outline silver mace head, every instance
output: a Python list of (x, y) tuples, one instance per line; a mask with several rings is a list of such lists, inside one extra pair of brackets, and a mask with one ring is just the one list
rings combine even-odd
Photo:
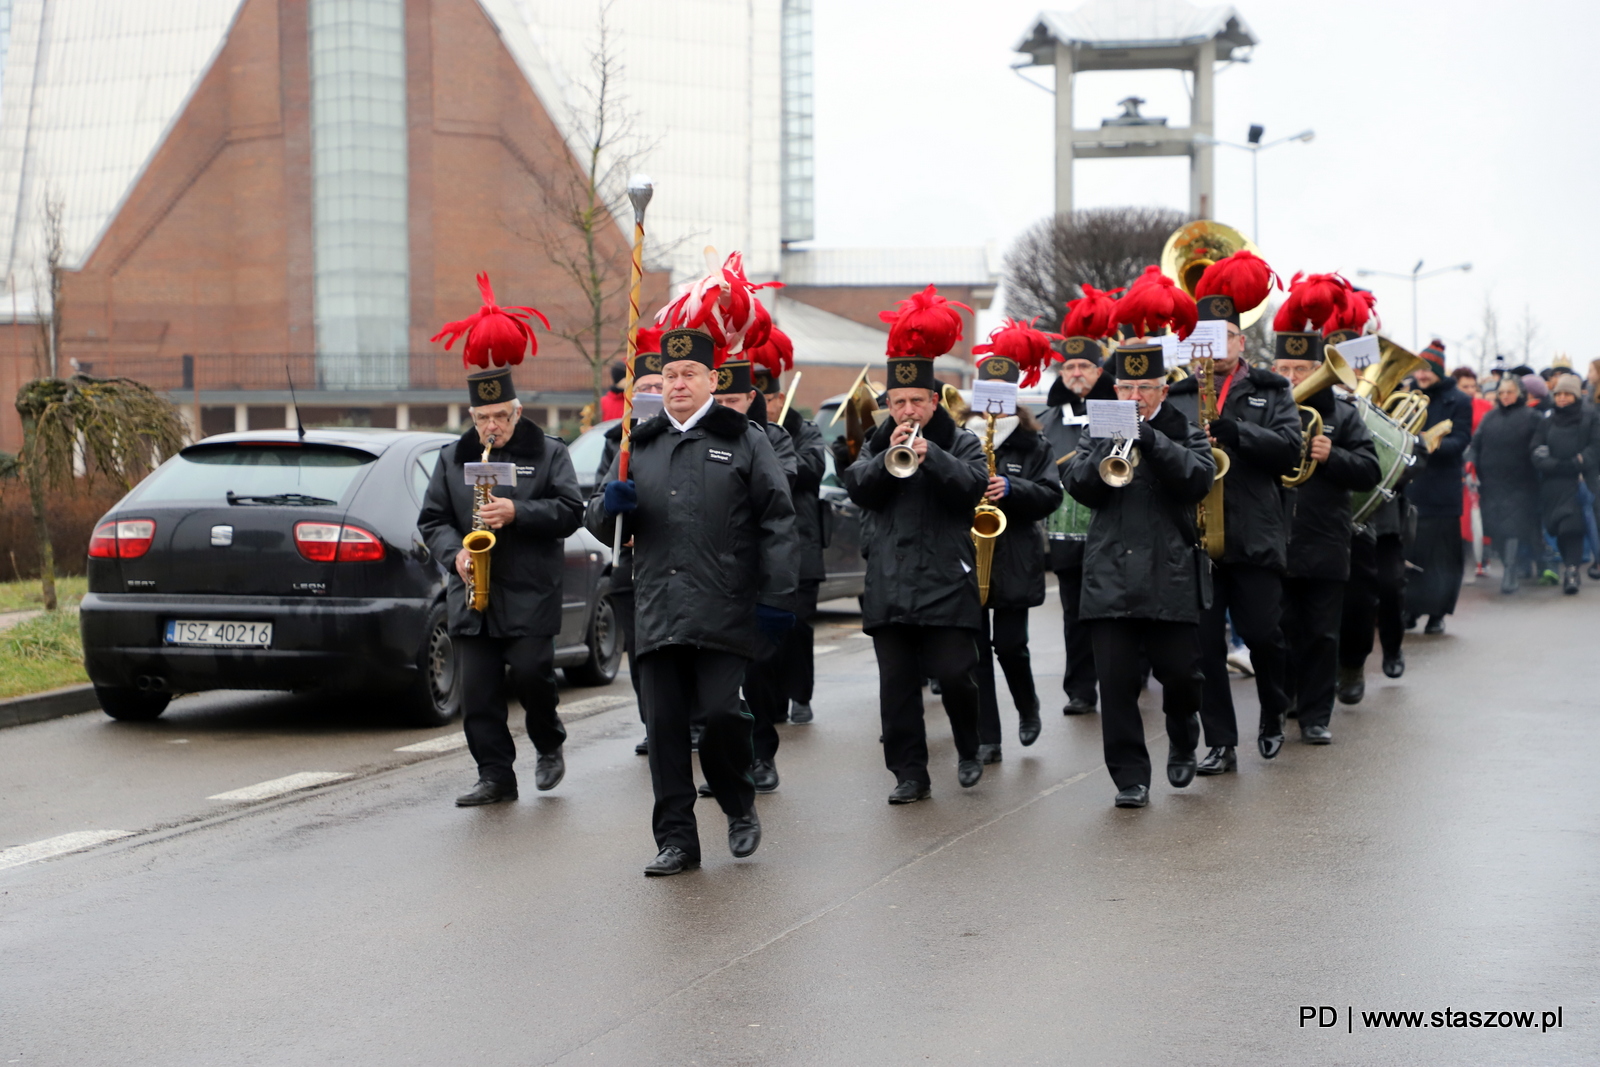
[(653, 183), (647, 175), (641, 174), (635, 174), (630, 179), (628, 187), (628, 196), (634, 211), (634, 220), (636, 225), (642, 224), (645, 212), (653, 194)]

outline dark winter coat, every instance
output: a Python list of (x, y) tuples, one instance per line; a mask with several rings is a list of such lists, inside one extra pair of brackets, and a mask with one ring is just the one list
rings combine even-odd
[(1453, 427), (1432, 454), (1419, 446), (1417, 459), (1407, 496), (1421, 517), (1461, 516), (1463, 500), (1464, 453), (1470, 441), (1473, 410), (1471, 398), (1457, 388), (1453, 378), (1444, 377), (1422, 391), (1430, 398), (1424, 431), (1447, 418), (1453, 421)]
[[(1086, 400), (1116, 400), (1111, 374), (1108, 370), (1103, 372), (1085, 398), (1076, 397), (1058, 380), (1053, 384), (1049, 397), (1051, 404), (1042, 417), (1043, 432), (1052, 449), (1059, 475), (1064, 468), (1060, 461), (1078, 448), (1080, 436), (1087, 427)], [(1082, 568), (1085, 536), (1051, 535), (1049, 539), (1049, 564), (1052, 571), (1059, 572)]]
[(482, 460), (483, 447), (475, 428), (468, 429), (455, 444), (442, 449), (417, 522), (432, 558), (447, 571), (447, 604), (449, 633), (459, 636), (515, 637), (557, 635), (561, 629), (565, 539), (582, 524), (583, 502), (568, 451), (560, 439), (546, 435), (536, 423), (525, 417), (519, 420), (506, 447), (493, 450), (489, 460), (516, 464), (516, 486), (495, 486), (491, 495), (516, 500), (516, 520), (496, 532), (496, 543), (490, 554), (490, 598), (484, 614), (470, 610), (468, 593), (454, 566), (465, 534), (471, 530), (474, 489), (466, 483), (463, 464)]
[(1533, 460), (1534, 437), (1544, 420), (1536, 411), (1526, 406), (1520, 399), (1510, 409), (1497, 404), (1481, 421), (1464, 456), (1465, 461), (1474, 465), (1479, 483), (1479, 504), (1485, 533), (1497, 543), (1507, 538), (1528, 538), (1535, 535), (1539, 524), (1539, 479)]
[(802, 419), (797, 411), (791, 408), (784, 421), (783, 428), (791, 439), (796, 454), (797, 472), (792, 489), (796, 515), (795, 523), (799, 552), (799, 577), (802, 582), (823, 580), (826, 576), (823, 546), (823, 505), (818, 491), (826, 471), (826, 447), (822, 433), (814, 422)]
[[(1221, 563), (1255, 565), (1283, 572), (1287, 565), (1289, 511), (1281, 477), (1291, 471), (1299, 460), (1301, 445), (1300, 419), (1287, 379), (1264, 369), (1252, 368), (1234, 382), (1217, 421), (1231, 423), (1234, 430), (1214, 426), (1213, 433), (1231, 463), (1223, 482), (1225, 547)], [(1192, 376), (1171, 386), (1170, 401), (1193, 423), (1198, 424), (1198, 380)]]
[(1578, 495), (1579, 480), (1589, 472), (1600, 458), (1600, 448), (1595, 444), (1596, 416), (1593, 408), (1579, 401), (1564, 408), (1554, 407), (1537, 425), (1533, 438), (1531, 456), (1540, 477), (1539, 490), (1540, 515), (1545, 529), (1557, 536), (1581, 533), (1585, 526)]
[[(633, 558), (631, 545), (624, 545), (613, 561), (609, 585), (610, 591), (615, 594), (631, 594), (633, 590)], [(605, 432), (605, 444), (595, 478), (595, 495), (603, 493), (607, 475), (620, 452), (621, 424), (620, 421)]]
[(890, 624), (954, 627), (980, 631), (984, 620), (973, 573), (975, 550), (970, 534), (973, 511), (987, 486), (987, 465), (979, 439), (959, 428), (941, 406), (923, 430), (929, 448), (917, 472), (902, 480), (889, 474), (882, 460), (896, 425), (889, 419), (877, 427), (863, 444), (860, 455), (840, 478), (852, 500), (863, 509), (861, 528), (862, 549), (867, 565), (862, 603), (863, 629), (866, 633)]
[(1128, 486), (1112, 489), (1099, 475), (1098, 466), (1112, 448), (1112, 439), (1089, 439), (1065, 468), (1066, 491), (1094, 510), (1087, 538), (1079, 619), (1143, 619), (1197, 624), (1200, 611), (1199, 568), (1211, 566), (1196, 542), (1195, 507), (1210, 489), (1215, 469), (1208, 438), (1169, 403), (1164, 403), (1150, 422), (1151, 434), (1141, 434), (1140, 461)]
[[(793, 507), (786, 477), (764, 431), (735, 410), (714, 404), (701, 421), (682, 434), (672, 428), (665, 412), (639, 425), (632, 434), (630, 476), (637, 488), (638, 506), (624, 520), (624, 538), (633, 537), (636, 645), (639, 656), (669, 645), (688, 645), (754, 658), (765, 645), (756, 628), (756, 604), (793, 611), (797, 578)], [(587, 528), (605, 543), (613, 543), (615, 517), (605, 512), (602, 492), (590, 500), (586, 517)], [(615, 462), (604, 480), (616, 479)]]
[[(1063, 496), (1060, 477), (1051, 448), (1031, 416), (1015, 424), (1002, 440), (997, 431), (996, 474), (1008, 480), (1009, 492), (994, 503), (1006, 516), (1006, 531), (995, 541), (987, 608), (1028, 608), (1044, 603), (1047, 554), (1043, 520), (1055, 511)], [(969, 425), (982, 443), (984, 430), (981, 418)]]
[(1309, 480), (1294, 490), (1294, 509), (1288, 551), (1288, 574), (1295, 577), (1347, 581), (1350, 574), (1350, 539), (1352, 528), (1351, 493), (1372, 490), (1381, 480), (1381, 467), (1374, 442), (1353, 397), (1326, 389), (1312, 397), (1308, 405), (1318, 410), (1324, 420), (1324, 434), (1330, 438), (1332, 447), (1328, 459), (1320, 462)]

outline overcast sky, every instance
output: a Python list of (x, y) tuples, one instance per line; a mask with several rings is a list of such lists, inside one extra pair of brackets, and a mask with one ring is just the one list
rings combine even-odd
[[(1536, 326), (1535, 367), (1564, 350), (1578, 368), (1600, 355), (1591, 322), (1600, 280), (1600, 147), (1595, 118), (1600, 102), (1600, 5), (1594, 2), (1424, 3), (1407, 0), (1246, 0), (1235, 8), (1260, 40), (1250, 63), (1230, 65), (1215, 79), (1217, 137), (1243, 142), (1250, 123), (1265, 125), (1267, 140), (1313, 128), (1314, 142), (1284, 144), (1260, 155), (1260, 245), (1279, 273), (1339, 271), (1377, 293), (1386, 332), (1408, 345), (1413, 330), (1410, 281), (1356, 277), (1358, 268), (1403, 272), (1472, 262), (1472, 270), (1420, 282), (1419, 333), (1445, 338), (1452, 366), (1476, 356), (1486, 301), (1500, 314), (1500, 351), (1517, 354), (1525, 312)], [(817, 246), (898, 246), (1000, 243), (1003, 250), (1021, 230), (1053, 210), (1053, 97), (1008, 69), (1023, 58), (1011, 51), (1042, 8), (1025, 0), (815, 0)], [(1187, 208), (1187, 159), (1080, 160), (1075, 169), (1077, 207), (1150, 204)], [(1188, 96), (1178, 71), (1080, 74), (1075, 105), (1080, 129), (1119, 112), (1115, 101), (1133, 93), (1148, 99), (1143, 112), (1188, 125)], [(1251, 200), (1249, 153), (1217, 148), (1215, 217), (1248, 232)], [(1023, 74), (1051, 87), (1054, 68), (1033, 68)]]

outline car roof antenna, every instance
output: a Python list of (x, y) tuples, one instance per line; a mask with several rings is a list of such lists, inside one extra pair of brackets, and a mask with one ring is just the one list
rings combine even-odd
[(285, 370), (291, 396), (291, 406), (294, 411), (298, 440), (303, 443), (305, 436), (305, 427), (299, 410), (291, 373), (287, 363), (285, 363)]

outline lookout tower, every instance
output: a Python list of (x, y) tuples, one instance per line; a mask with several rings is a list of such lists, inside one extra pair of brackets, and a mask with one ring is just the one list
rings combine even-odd
[[(1073, 163), (1076, 158), (1115, 158), (1187, 155), (1190, 160), (1190, 213), (1197, 218), (1209, 217), (1213, 204), (1213, 80), (1217, 62), (1246, 62), (1257, 38), (1232, 6), (1198, 7), (1182, 0), (1092, 0), (1071, 11), (1043, 11), (1014, 50), (1032, 58), (1018, 66), (1055, 66), (1055, 203), (1057, 214), (1073, 210)], [(1093, 129), (1073, 128), (1073, 81), (1080, 71), (1174, 69), (1192, 74), (1190, 123), (1187, 127), (1168, 127), (1166, 119), (1143, 116), (1138, 109), (1145, 101), (1133, 96), (1120, 103), (1125, 112)]]

